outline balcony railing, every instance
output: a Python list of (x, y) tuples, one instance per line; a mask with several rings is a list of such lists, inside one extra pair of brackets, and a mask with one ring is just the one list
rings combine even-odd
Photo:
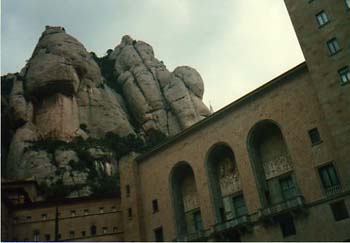
[(332, 196), (334, 195), (342, 192), (342, 189), (340, 185), (336, 185), (331, 187), (330, 187), (326, 189), (325, 190), (325, 194), (328, 196)]
[(304, 209), (305, 205), (303, 196), (299, 195), (293, 198), (271, 206), (264, 208), (259, 211), (259, 218), (271, 217), (290, 211), (296, 211), (300, 209)]

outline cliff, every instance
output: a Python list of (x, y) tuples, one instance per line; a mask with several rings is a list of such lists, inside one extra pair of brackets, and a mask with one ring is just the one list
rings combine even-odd
[(132, 151), (143, 152), (167, 137), (172, 136), (211, 114), (202, 101), (204, 89), (203, 81), (199, 73), (191, 67), (181, 66), (170, 72), (162, 62), (155, 58), (152, 47), (145, 42), (133, 40), (130, 36), (124, 36), (118, 46), (107, 51), (106, 57), (98, 58), (93, 52), (89, 53), (79, 41), (65, 32), (64, 28), (47, 26), (26, 65), (19, 73), (5, 75), (1, 78), (2, 86), (2, 176), (11, 179), (23, 179), (34, 176), (39, 183), (45, 197), (70, 197), (86, 195), (93, 193), (113, 191), (118, 183), (118, 159)]

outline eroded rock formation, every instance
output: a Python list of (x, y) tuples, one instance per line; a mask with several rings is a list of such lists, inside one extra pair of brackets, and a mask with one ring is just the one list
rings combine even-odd
[[(100, 142), (109, 134), (108, 142), (113, 138), (124, 138), (132, 136), (133, 140), (148, 143), (157, 135), (172, 136), (211, 114), (202, 101), (204, 90), (203, 80), (198, 72), (191, 67), (181, 66), (170, 72), (161, 61), (155, 58), (152, 46), (142, 41), (137, 41), (128, 36), (123, 37), (121, 43), (102, 58), (88, 52), (80, 42), (65, 32), (64, 28), (47, 26), (34, 50), (31, 58), (21, 72), (2, 76), (2, 167), (6, 177), (14, 179), (22, 179), (33, 176), (48, 186), (56, 183), (68, 186), (81, 185), (72, 195), (77, 195), (77, 192), (91, 193), (91, 188), (86, 188), (86, 180), (91, 179), (90, 171), (94, 170), (94, 176), (102, 176), (102, 172), (110, 176), (118, 170), (118, 155), (122, 154), (117, 146), (112, 149), (107, 142)], [(49, 148), (50, 143), (57, 147)], [(79, 144), (84, 148), (73, 147)], [(41, 146), (34, 146), (37, 142)]]

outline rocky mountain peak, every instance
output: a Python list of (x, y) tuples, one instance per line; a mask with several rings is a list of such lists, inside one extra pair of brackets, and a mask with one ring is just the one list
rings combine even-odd
[[(98, 167), (110, 175), (118, 171), (118, 158), (130, 150), (109, 146), (116, 143), (122, 145), (132, 142), (135, 146), (153, 144), (159, 139), (174, 135), (211, 114), (202, 101), (204, 86), (201, 76), (194, 68), (181, 66), (170, 72), (163, 63), (156, 58), (152, 47), (145, 42), (135, 40), (127, 35), (123, 36), (120, 44), (113, 49), (108, 50), (106, 55), (99, 58), (94, 52), (89, 53), (79, 41), (67, 33), (63, 27), (46, 26), (33, 52), (32, 56), (20, 73), (6, 75), (2, 77), (2, 116), (3, 124), (2, 165), (6, 172), (4, 176), (13, 179), (22, 179), (33, 176), (48, 187), (58, 182), (64, 186), (81, 185), (85, 188), (83, 194), (91, 193), (91, 185), (87, 188), (88, 180), (94, 181), (102, 175), (96, 172)], [(98, 151), (109, 155), (96, 158), (91, 151)], [(81, 170), (77, 172), (75, 163), (81, 164)], [(94, 176), (90, 175), (94, 170)]]

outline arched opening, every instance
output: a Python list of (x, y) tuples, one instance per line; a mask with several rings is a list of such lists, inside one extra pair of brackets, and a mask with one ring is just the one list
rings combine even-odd
[(186, 162), (179, 162), (173, 169), (170, 176), (172, 200), (173, 200), (173, 205), (177, 235), (178, 240), (184, 239), (186, 235), (202, 231), (203, 227), (198, 194), (193, 171), (190, 165)]
[(281, 130), (277, 124), (272, 121), (262, 121), (255, 125), (251, 131), (248, 138), (248, 148), (256, 178), (260, 197), (263, 207), (269, 206), (289, 199), (295, 197), (297, 192), (295, 179), (292, 166), (292, 160)]
[(248, 214), (241, 187), (241, 184), (234, 154), (231, 148), (225, 144), (215, 144), (208, 152), (206, 164), (210, 183), (210, 187), (213, 199), (216, 215), (217, 222), (220, 223)]

